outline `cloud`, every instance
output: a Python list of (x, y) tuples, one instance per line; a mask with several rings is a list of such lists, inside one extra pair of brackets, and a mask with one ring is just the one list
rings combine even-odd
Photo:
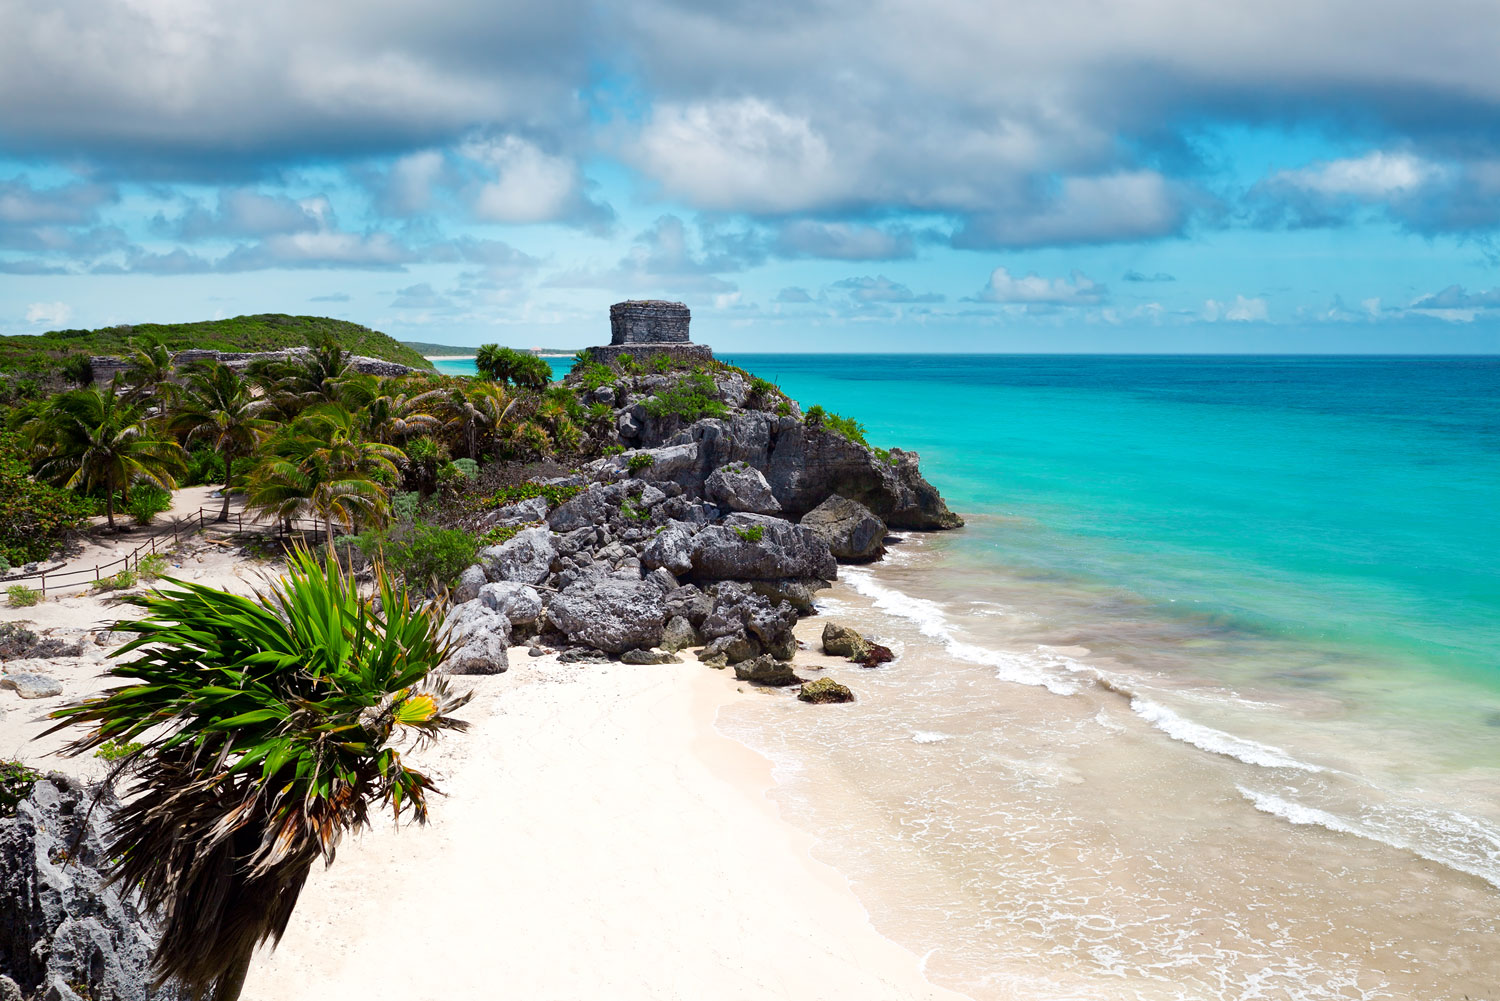
[(1172, 274), (1159, 271), (1148, 275), (1136, 270), (1132, 269), (1126, 271), (1122, 276), (1123, 281), (1134, 283), (1149, 283), (1172, 282), (1176, 280)]
[(413, 309), (426, 310), (453, 309), (453, 302), (439, 294), (427, 283), (421, 283), (399, 290), (389, 308), (409, 310)]
[(1211, 299), (1205, 301), (1200, 317), (1207, 322), (1215, 322), (1221, 320), (1232, 322), (1263, 322), (1269, 319), (1268, 304), (1264, 298), (1249, 298), (1237, 294), (1233, 302), (1221, 302)]
[(845, 291), (853, 300), (862, 303), (937, 303), (945, 300), (945, 296), (935, 293), (916, 294), (907, 286), (881, 275), (874, 277), (853, 277), (832, 283), (832, 288)]
[(841, 222), (822, 222), (804, 219), (786, 223), (779, 228), (774, 241), (775, 254), (787, 258), (811, 258), (853, 260), (893, 260), (911, 258), (915, 253), (915, 242), (912, 233), (904, 230), (890, 231), (874, 226)]
[(479, 176), (468, 188), (468, 201), (475, 219), (487, 222), (518, 224), (550, 222), (565, 222), (597, 230), (607, 229), (614, 219), (613, 209), (605, 203), (591, 199), (577, 164), (569, 158), (547, 153), (534, 143), (513, 135), (472, 140), (460, 147), (459, 153)]
[(975, 301), (1009, 304), (1062, 306), (1084, 306), (1101, 304), (1107, 297), (1109, 290), (1078, 271), (1072, 272), (1069, 278), (1045, 278), (1032, 273), (1020, 278), (1012, 276), (1007, 268), (999, 267), (992, 272), (987, 284), (973, 297)]
[(388, 233), (378, 231), (361, 234), (332, 230), (271, 235), (257, 243), (240, 245), (216, 262), (213, 270), (233, 272), (273, 269), (320, 269), (399, 270), (420, 259), (420, 255)]
[(813, 297), (802, 287), (788, 286), (781, 289), (773, 300), (778, 303), (791, 304), (802, 304), (814, 302)]
[(119, 200), (116, 186), (78, 181), (49, 188), (35, 188), (25, 176), (19, 176), (0, 181), (0, 227), (17, 227), (55, 225), (70, 226), (90, 223), (97, 219), (99, 208)]
[(1320, 161), (1301, 168), (1276, 172), (1259, 182), (1247, 197), (1255, 220), (1262, 225), (1302, 228), (1347, 226), (1374, 216), (1384, 216), (1408, 231), (1428, 235), (1440, 233), (1471, 233), (1500, 227), (1500, 149), (1492, 156), (1451, 157), (1441, 162), (1406, 151), (1373, 151), (1358, 157)]
[(1188, 220), (1186, 200), (1163, 175), (1152, 171), (1131, 171), (1102, 176), (1063, 178), (1049, 197), (1038, 204), (999, 211), (975, 213), (953, 236), (954, 246), (967, 249), (1024, 248), (1155, 239), (1180, 233)]
[(210, 210), (195, 201), (178, 217), (170, 219), (159, 213), (152, 225), (158, 233), (186, 241), (243, 237), (257, 237), (320, 230), (335, 224), (330, 200), (324, 195), (298, 199), (281, 194), (267, 194), (247, 188), (229, 188), (218, 192), (216, 208)]
[(346, 303), (351, 301), (351, 296), (347, 293), (341, 292), (309, 297), (308, 302), (333, 303)]
[(602, 269), (575, 268), (554, 274), (542, 283), (547, 288), (603, 288), (638, 294), (645, 290), (668, 290), (675, 294), (696, 293), (722, 294), (737, 291), (738, 286), (717, 276), (717, 272), (738, 270), (745, 266), (745, 260), (725, 251), (726, 245), (733, 250), (734, 244), (711, 226), (701, 227), (696, 235), (676, 215), (663, 215), (649, 228), (637, 234), (632, 247), (614, 267)]
[(71, 318), (73, 311), (68, 304), (58, 301), (51, 302), (34, 302), (29, 304), (26, 309), (25, 317), (26, 323), (34, 325), (45, 324), (55, 328), (64, 326)]

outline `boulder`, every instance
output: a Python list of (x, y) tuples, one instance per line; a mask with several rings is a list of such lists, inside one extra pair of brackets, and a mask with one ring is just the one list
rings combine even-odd
[(446, 623), (449, 631), (450, 654), (443, 668), (446, 673), (457, 675), (478, 675), (502, 673), (508, 669), (508, 649), (511, 637), (511, 624), (508, 618), (478, 599), (453, 606)]
[(636, 665), (654, 665), (674, 663), (682, 663), (681, 659), (670, 652), (659, 650), (633, 649), (623, 653), (620, 657), (621, 663)]
[(736, 679), (762, 685), (775, 686), (788, 686), (800, 682), (790, 664), (767, 655), (762, 655), (734, 664)]
[(0, 675), (0, 689), (12, 689), (23, 699), (40, 699), (61, 695), (63, 691), (61, 683), (50, 676), (29, 672), (17, 672)]
[(661, 641), (667, 615), (662, 588), (654, 581), (630, 580), (611, 577), (590, 577), (575, 582), (555, 596), (548, 607), (548, 620), (573, 642), (616, 654), (635, 648), (657, 646)]
[(784, 578), (809, 578), (832, 579), (837, 574), (837, 565), (826, 543), (812, 531), (782, 519), (750, 514), (731, 515), (723, 524), (707, 526), (694, 536), (691, 554), (693, 576), (710, 580), (772, 580)]
[(824, 627), (822, 634), (822, 646), (825, 653), (834, 656), (841, 656), (853, 660), (859, 660), (869, 653), (870, 643), (854, 629), (829, 622)]
[(790, 579), (783, 580), (751, 581), (749, 585), (752, 591), (765, 597), (774, 604), (784, 601), (790, 604), (800, 615), (812, 615), (815, 611), (813, 591), (827, 586), (827, 582), (819, 580), (808, 582)]
[(470, 601), (478, 597), (481, 589), (486, 583), (488, 579), (484, 567), (478, 563), (467, 568), (460, 574), (458, 582), (453, 591), (453, 599), (455, 603), (462, 603)]
[(547, 517), (549, 505), (545, 498), (539, 496), (526, 499), (500, 508), (484, 519), (481, 524), (485, 527), (502, 527), (543, 521)]
[(649, 570), (663, 568), (677, 575), (684, 575), (692, 570), (692, 546), (695, 528), (682, 522), (672, 521), (663, 530), (656, 534), (642, 552), (640, 557), (642, 565)]
[(553, 559), (558, 555), (556, 540), (546, 527), (524, 530), (500, 546), (487, 547), (479, 552), (479, 558), (489, 582), (510, 581), (528, 584), (540, 584), (548, 577)]
[(0, 959), (12, 984), (0, 987), (0, 998), (25, 996), (71, 1001), (82, 997), (118, 1001), (168, 1001), (179, 996), (172, 988), (152, 991), (149, 962), (156, 931), (128, 894), (109, 884), (105, 873), (110, 855), (106, 834), (115, 803), (107, 795), (95, 803), (95, 790), (56, 772), (37, 782), (26, 799), (18, 804), (13, 818), (0, 820)]
[(886, 525), (863, 505), (856, 501), (834, 494), (801, 518), (800, 524), (814, 532), (827, 543), (831, 552), (836, 559), (854, 562), (866, 562), (877, 558), (884, 553), (883, 539), (887, 533)]
[(701, 645), (702, 641), (697, 631), (688, 619), (681, 615), (673, 615), (665, 624), (660, 645), (661, 649), (674, 653), (679, 650)]
[(828, 678), (823, 678), (803, 683), (797, 696), (800, 701), (816, 704), (845, 703), (854, 701), (854, 695), (847, 686)]
[(704, 485), (705, 495), (721, 507), (731, 511), (770, 515), (781, 512), (781, 506), (773, 494), (763, 474), (757, 469), (744, 463), (733, 463), (714, 470), (707, 478)]
[(543, 613), (543, 603), (539, 594), (534, 587), (516, 582), (504, 581), (484, 584), (479, 590), (476, 596), (485, 606), (505, 616), (512, 626), (527, 626), (536, 623)]

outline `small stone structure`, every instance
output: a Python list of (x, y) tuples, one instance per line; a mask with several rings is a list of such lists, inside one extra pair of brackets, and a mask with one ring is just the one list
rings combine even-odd
[[(191, 364), (208, 360), (216, 360), (237, 371), (243, 372), (254, 362), (265, 359), (291, 360), (311, 353), (312, 348), (301, 347), (268, 352), (228, 352), (200, 349), (187, 349), (173, 354), (174, 368), (181, 369)], [(418, 371), (409, 366), (366, 356), (350, 355), (349, 362), (354, 371), (364, 374), (383, 376), (398, 376)], [(93, 356), (90, 361), (95, 385), (106, 385), (113, 381), (114, 376), (127, 370), (130, 363), (127, 359), (116, 356)]]
[(712, 351), (708, 346), (693, 344), (689, 337), (690, 311), (684, 303), (655, 300), (631, 300), (610, 306), (611, 345), (588, 349), (594, 358), (609, 363), (626, 354), (643, 362), (656, 354), (666, 354), (679, 361), (707, 361), (712, 359)]

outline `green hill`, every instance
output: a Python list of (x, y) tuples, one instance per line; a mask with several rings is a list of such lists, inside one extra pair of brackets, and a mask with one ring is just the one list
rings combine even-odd
[(122, 325), (94, 330), (59, 330), (36, 335), (0, 336), (0, 371), (41, 373), (54, 370), (58, 361), (71, 354), (120, 355), (128, 353), (132, 339), (156, 338), (173, 351), (197, 349), (243, 352), (269, 351), (310, 345), (331, 334), (348, 351), (428, 370), (432, 368), (421, 353), (383, 333), (350, 322), (323, 317), (263, 314), (189, 323)]

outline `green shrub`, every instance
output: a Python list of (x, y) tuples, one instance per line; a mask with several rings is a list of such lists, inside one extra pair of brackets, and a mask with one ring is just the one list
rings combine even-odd
[(617, 376), (613, 369), (609, 366), (589, 360), (581, 363), (577, 371), (584, 385), (591, 391), (607, 386), (613, 387), (616, 383)]
[(104, 741), (96, 750), (93, 756), (107, 762), (114, 762), (122, 759), (142, 749), (144, 745), (139, 742), (126, 742), (112, 739)]
[(685, 375), (676, 382), (645, 401), (643, 405), (648, 414), (657, 417), (672, 415), (691, 421), (706, 417), (728, 417), (728, 410), (725, 404), (717, 398), (717, 389), (711, 376), (701, 371)]
[(373, 531), (349, 538), (368, 558), (381, 560), (389, 571), (399, 575), (409, 586), (422, 587), (434, 580), (441, 586), (449, 586), (463, 570), (474, 562), (478, 544), (470, 533), (419, 522), (389, 531)]
[(648, 453), (637, 453), (629, 458), (626, 463), (626, 468), (632, 475), (640, 472), (654, 465), (655, 457)]
[(10, 760), (0, 760), (0, 817), (8, 817), (14, 815), (17, 805), (29, 795), (36, 782), (42, 777), (40, 773), (18, 761)]
[(142, 558), (137, 562), (136, 572), (143, 581), (153, 581), (167, 574), (168, 566), (168, 560), (164, 554), (156, 553)]
[(548, 385), (552, 378), (552, 370), (546, 360), (532, 354), (506, 347), (491, 344), (481, 346), (476, 354), (475, 364), (479, 375), (496, 382), (506, 383), (525, 388), (540, 389)]
[(623, 502), (621, 508), (621, 512), (624, 517), (634, 521), (643, 522), (649, 520), (650, 516), (650, 511), (637, 505), (634, 498), (626, 498)]
[(10, 605), (16, 607), (28, 607), (35, 606), (41, 599), (41, 592), (20, 583), (11, 585), (7, 589), (7, 596)]
[(130, 499), (125, 509), (139, 525), (149, 525), (157, 515), (169, 510), (172, 505), (172, 493), (154, 484), (136, 485), (131, 492)]
[(6, 558), (2, 555), (0, 555), (0, 573), (7, 573), (12, 569), (12, 566)]
[(16, 433), (0, 431), (0, 555), (14, 565), (45, 559), (72, 532), (84, 526), (93, 514), (93, 501), (72, 490), (51, 486), (33, 479), (22, 440)]
[(816, 405), (807, 411), (804, 420), (809, 427), (818, 428), (825, 428), (843, 437), (848, 441), (862, 445), (867, 445), (864, 426), (854, 419), (842, 417), (827, 411), (823, 407)]
[(650, 365), (653, 371), (657, 373), (663, 374), (671, 370), (673, 366), (673, 362), (671, 356), (665, 353), (659, 353), (652, 356), (650, 360)]
[(754, 543), (758, 543), (763, 539), (765, 530), (763, 525), (755, 525), (746, 527), (735, 527), (734, 531), (737, 536), (746, 541)]
[(499, 526), (488, 530), (479, 540), (480, 546), (497, 546), (509, 541), (522, 531), (539, 523)]
[(199, 447), (188, 453), (187, 472), (181, 482), (183, 486), (218, 485), (224, 483), (225, 473), (225, 463), (222, 455), (216, 451), (205, 447)]
[(476, 460), (469, 458), (460, 458), (452, 460), (452, 464), (467, 480), (476, 480), (479, 474), (479, 465)]
[(775, 413), (780, 416), (790, 416), (791, 412), (791, 405), (789, 401), (783, 400), (775, 406)]
[(390, 502), (390, 515), (393, 522), (402, 523), (415, 521), (419, 515), (421, 503), (420, 493), (415, 491), (398, 492), (391, 495)]
[(576, 496), (583, 488), (576, 486), (544, 485), (529, 481), (522, 483), (503, 487), (486, 497), (482, 497), (470, 502), (469, 508), (479, 510), (497, 508), (535, 497), (542, 497), (547, 501), (549, 508), (557, 506)]
[(91, 583), (91, 588), (96, 591), (123, 590), (134, 587), (138, 582), (139, 576), (136, 570), (124, 569), (113, 575), (101, 578)]
[(625, 451), (623, 445), (613, 444), (604, 447), (601, 451), (604, 456), (613, 456), (621, 454)]

